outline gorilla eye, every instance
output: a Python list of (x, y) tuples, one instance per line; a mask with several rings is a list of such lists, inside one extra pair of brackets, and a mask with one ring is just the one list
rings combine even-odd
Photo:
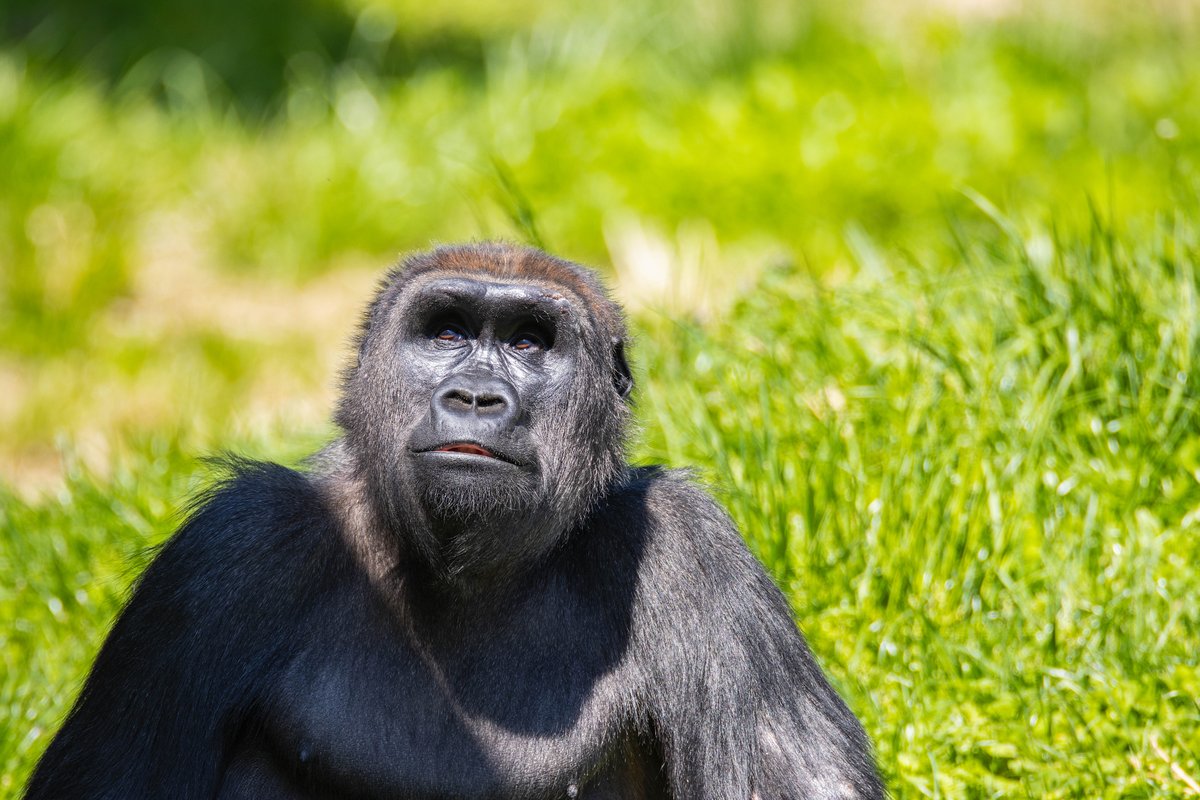
[(454, 324), (442, 324), (434, 327), (436, 332), (433, 337), (437, 340), (443, 342), (452, 343), (464, 341), (467, 337), (467, 335), (463, 328)]
[(529, 332), (525, 332), (516, 335), (511, 339), (509, 343), (512, 348), (519, 351), (530, 352), (537, 352), (545, 349), (545, 344), (542, 338), (536, 334)]

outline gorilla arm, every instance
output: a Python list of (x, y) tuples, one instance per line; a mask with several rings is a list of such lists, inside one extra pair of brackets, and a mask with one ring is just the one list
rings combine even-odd
[(214, 797), (219, 787), (225, 760), (246, 708), (293, 636), (285, 622), (303, 617), (299, 608), (328, 580), (328, 566), (313, 544), (326, 516), (305, 478), (281, 466), (242, 463), (235, 476), (207, 495), (142, 576), (131, 598), (112, 629), (67, 720), (40, 761), (27, 789), (27, 799), (54, 798)]
[(732, 522), (708, 495), (675, 476), (661, 476), (646, 495), (652, 531), (639, 589), (637, 651), (647, 655), (647, 695), (643, 701), (662, 751), (673, 796), (730, 800), (884, 798), (866, 737), (859, 723), (829, 685), (797, 629), (786, 600), (745, 545)]

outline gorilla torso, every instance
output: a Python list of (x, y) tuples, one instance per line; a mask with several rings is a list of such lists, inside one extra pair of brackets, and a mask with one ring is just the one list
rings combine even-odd
[(439, 798), (504, 797), (608, 799), (664, 797), (661, 760), (634, 713), (641, 666), (628, 657), (637, 576), (649, 529), (617, 526), (604, 520), (629, 520), (621, 506), (634, 510), (643, 501), (647, 481), (633, 481), (532, 574), (502, 595), (446, 603), (415, 582), (371, 580), (341, 543), (318, 543), (333, 575), (340, 576), (297, 621), (293, 644), (241, 725), (220, 798)]

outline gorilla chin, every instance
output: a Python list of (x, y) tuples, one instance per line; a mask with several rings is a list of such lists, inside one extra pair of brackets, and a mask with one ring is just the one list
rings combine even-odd
[(530, 466), (516, 464), (497, 455), (483, 455), (460, 450), (448, 451), (439, 449), (412, 453), (413, 474), (421, 503), (432, 519), (445, 523), (453, 523), (453, 528), (463, 531), (481, 526), (494, 527), (498, 514), (508, 518), (518, 518), (532, 511), (538, 504), (540, 484), (536, 470)]

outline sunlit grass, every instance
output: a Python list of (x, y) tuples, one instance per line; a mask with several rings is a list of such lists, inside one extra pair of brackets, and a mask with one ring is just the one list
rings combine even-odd
[[(558, 253), (612, 268), (617, 291), (637, 313), (638, 458), (695, 468), (713, 487), (791, 599), (816, 652), (873, 736), (896, 797), (1188, 797), (1200, 775), (1200, 381), (1196, 374), (1200, 177), (1200, 29), (1184, 4), (1023, 7), (1007, 2), (888, 4), (621, 6), (610, 13), (515, 4), (492, 16), (394, 0), (385, 4), (350, 3), (355, 40), (345, 64), (300, 51), (289, 60), (278, 97), (252, 110), (197, 57), (164, 49), (108, 86), (87, 69), (48, 69), (28, 42), (0, 44), (0, 693), (0, 796), (13, 796), (69, 703), (130, 582), (205, 476), (199, 457), (223, 448), (293, 464), (332, 434), (327, 419), (346, 342), (376, 273), (401, 250), (496, 234), (542, 242)], [(431, 54), (399, 76), (385, 68), (388, 36)], [(437, 55), (438, 36), (470, 51)]]
[[(1199, 38), (1186, 16), (1133, 14), (1106, 7), (1103, 25), (1084, 12), (1003, 17), (897, 16), (818, 5), (774, 19), (767, 7), (743, 15), (705, 4), (697, 15), (622, 7), (601, 18), (588, 11), (550, 15), (527, 28), (480, 29), (481, 72), (434, 60), (399, 80), (377, 73), (367, 55), (334, 66), (304, 51), (292, 58), (278, 102), (257, 118), (224, 97), (203, 64), (182, 52), (166, 51), (108, 89), (85, 70), (62, 77), (16, 47), (0, 48), (0, 161), (6, 165), (0, 217), (0, 462), (18, 484), (46, 484), (20, 476), (51, 472), (53, 436), (87, 439), (101, 429), (113, 444), (178, 421), (228, 425), (238, 409), (259, 402), (256, 365), (219, 343), (200, 353), (187, 325), (178, 339), (139, 322), (183, 296), (225, 318), (229, 295), (270, 310), (345, 268), (379, 267), (405, 249), (481, 236), (536, 238), (563, 255), (616, 266), (633, 303), (714, 314), (770, 263), (797, 261), (820, 274), (854, 270), (848, 228), (918, 256), (936, 247), (948, 213), (962, 215), (964, 186), (981, 192), (1022, 218), (1040, 219), (1048, 207), (1076, 217), (1089, 195), (1103, 199), (1115, 216), (1152, 213), (1194, 198), (1200, 106)], [(138, 398), (187, 397), (176, 415), (128, 413)], [(296, 318), (296, 330), (341, 343), (345, 329)], [(161, 361), (190, 363), (184, 373), (214, 391), (198, 392)], [(258, 338), (252, 311), (241, 339)]]
[[(870, 729), (897, 797), (1183, 797), (1200, 767), (1200, 671), (1195, 653), (1200, 634), (1200, 476), (1197, 282), (1197, 228), (1179, 214), (1134, 235), (1097, 220), (1079, 233), (1020, 232), (1002, 217), (961, 251), (948, 246), (941, 261), (914, 265), (860, 241), (864, 262), (854, 279), (830, 283), (791, 265), (774, 268), (726, 317), (703, 327), (649, 316), (638, 326), (639, 459), (694, 466), (713, 486), (790, 597), (823, 664)], [(15, 733), (0, 740), (4, 780), (19, 782), (67, 704), (145, 548), (167, 535), (181, 501), (202, 479), (194, 457), (163, 441), (146, 441), (108, 482), (77, 475), (60, 496), (31, 506), (9, 497), (3, 505), (0, 573), (17, 577), (0, 590), (0, 615), (17, 623), (0, 642), (4, 728)], [(292, 463), (326, 434), (318, 428), (302, 435), (284, 431), (239, 446)]]
[(726, 321), (703, 331), (663, 321), (653, 329), (648, 383), (643, 398), (648, 456), (706, 466), (750, 541), (792, 595), (805, 630), (874, 733), (898, 795), (1078, 797), (1184, 796), (1197, 767), (1200, 750), (1199, 573), (1200, 471), (1200, 384), (1195, 370), (1197, 230), (1181, 213), (1136, 238), (1113, 233), (1104, 222), (1063, 238), (1008, 230), (972, 243), (952, 263), (912, 265), (874, 253), (852, 281), (832, 287), (791, 268), (772, 272)]

